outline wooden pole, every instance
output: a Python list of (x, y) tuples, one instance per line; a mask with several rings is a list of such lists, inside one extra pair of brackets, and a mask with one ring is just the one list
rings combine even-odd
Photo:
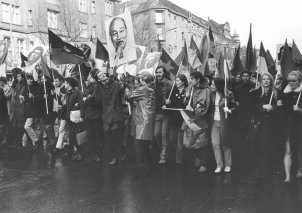
[[(46, 87), (46, 83), (45, 72), (43, 69), (43, 75), (44, 81), (43, 79), (44, 90), (44, 94), (47, 95)], [(47, 98), (43, 98), (45, 99), (46, 106), (46, 110), (47, 114), (49, 114), (48, 103), (48, 102)]]
[(81, 90), (84, 95), (83, 85), (82, 78), (82, 77), (80, 65), (79, 63), (78, 65), (80, 78)]
[(301, 96), (301, 92), (300, 92), (297, 100), (296, 105), (298, 108), (298, 104), (300, 100)]

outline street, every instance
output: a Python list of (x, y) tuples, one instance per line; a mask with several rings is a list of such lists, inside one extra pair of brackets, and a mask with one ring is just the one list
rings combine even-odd
[(260, 178), (252, 169), (239, 167), (230, 173), (215, 175), (211, 167), (207, 173), (199, 174), (190, 161), (181, 166), (176, 165), (171, 158), (165, 166), (156, 165), (152, 173), (148, 176), (138, 179), (133, 178), (134, 164), (134, 154), (130, 151), (128, 159), (113, 167), (106, 165), (109, 160), (106, 151), (101, 163), (97, 165), (89, 155), (81, 162), (74, 162), (63, 157), (55, 157), (41, 149), (39, 152), (20, 151), (8, 151), (1, 154), (0, 191), (0, 212), (53, 212), (107, 212), (136, 213), (200, 212), (263, 213), (287, 213), (291, 212), (295, 213), (302, 212), (301, 191), (301, 180), (288, 184), (282, 183), (282, 175), (272, 175), (268, 177)]

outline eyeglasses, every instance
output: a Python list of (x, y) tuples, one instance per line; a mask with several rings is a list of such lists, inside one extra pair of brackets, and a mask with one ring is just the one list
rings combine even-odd
[(297, 82), (297, 80), (293, 80), (289, 79), (288, 81), (289, 83), (293, 83)]

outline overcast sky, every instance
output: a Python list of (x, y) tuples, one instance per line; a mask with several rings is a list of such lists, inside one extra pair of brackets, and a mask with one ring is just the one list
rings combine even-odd
[(169, 0), (172, 2), (190, 11), (194, 14), (207, 20), (208, 16), (220, 24), (229, 21), (232, 35), (235, 29), (236, 29), (239, 35), (242, 45), (246, 45), (247, 43), (249, 32), (249, 23), (252, 23), (253, 45), (259, 48), (260, 44), (260, 41), (263, 41), (264, 47), (270, 50), (274, 58), (276, 55), (276, 43), (284, 43), (286, 37), (291, 44), (293, 38), (301, 52), (302, 50), (302, 0), (185, 0)]

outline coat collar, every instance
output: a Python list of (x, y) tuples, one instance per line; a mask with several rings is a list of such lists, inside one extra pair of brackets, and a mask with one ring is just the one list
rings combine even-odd
[[(288, 84), (284, 90), (284, 93), (288, 93), (292, 92), (291, 88), (290, 87)], [(293, 92), (302, 92), (302, 83), (301, 83), (298, 88), (296, 88)]]

